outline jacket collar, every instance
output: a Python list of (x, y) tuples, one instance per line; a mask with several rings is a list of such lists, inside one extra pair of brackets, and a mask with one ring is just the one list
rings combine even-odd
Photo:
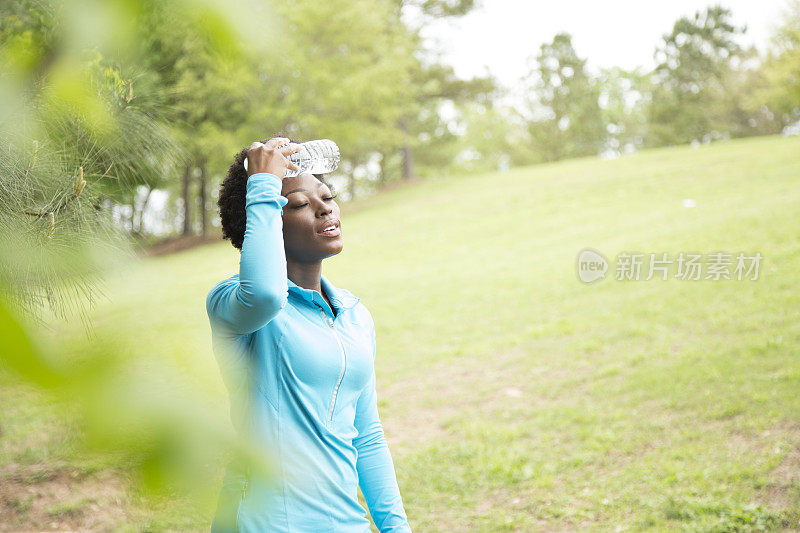
[[(341, 311), (354, 307), (359, 303), (360, 299), (345, 289), (340, 289), (334, 286), (325, 276), (321, 276), (321, 283), (322, 289), (329, 299), (336, 311), (337, 316)], [(295, 284), (292, 280), (287, 278), (289, 294), (294, 293), (310, 303), (316, 303), (323, 307), (328, 305), (326, 301), (318, 291), (303, 288)]]

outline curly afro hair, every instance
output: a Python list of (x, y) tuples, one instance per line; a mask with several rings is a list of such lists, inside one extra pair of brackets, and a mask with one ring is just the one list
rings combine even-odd
[[(229, 168), (225, 177), (220, 186), (218, 204), (220, 212), (223, 238), (230, 239), (233, 246), (241, 251), (246, 225), (246, 184), (248, 179), (247, 172), (244, 167), (244, 160), (249, 149), (249, 145), (234, 156), (234, 162)], [(334, 187), (324, 179), (324, 174), (313, 174), (317, 179), (327, 185), (335, 195)], [(289, 140), (295, 144), (299, 141)], [(260, 142), (266, 143), (267, 139)]]

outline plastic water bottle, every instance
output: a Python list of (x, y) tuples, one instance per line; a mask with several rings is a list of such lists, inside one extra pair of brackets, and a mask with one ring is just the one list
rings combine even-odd
[[(340, 155), (339, 148), (333, 140), (325, 139), (308, 141), (300, 144), (301, 150), (288, 156), (288, 160), (300, 167), (297, 171), (287, 168), (285, 177), (293, 177), (305, 172), (309, 172), (313, 174), (325, 174), (333, 171), (338, 167), (340, 160)], [(244, 169), (247, 170), (248, 166), (247, 158), (244, 159)]]

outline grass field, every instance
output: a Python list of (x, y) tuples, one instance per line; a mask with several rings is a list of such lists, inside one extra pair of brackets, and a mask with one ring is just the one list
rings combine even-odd
[[(614, 160), (582, 159), (483, 175), (446, 177), (401, 187), (343, 207), (344, 252), (324, 263), (323, 275), (361, 298), (376, 320), (379, 406), (411, 526), (418, 532), (486, 531), (663, 530), (711, 531), (800, 530), (800, 138), (773, 137), (650, 151)], [(161, 363), (178, 369), (186, 386), (198, 386), (224, 417), (228, 400), (211, 351), (204, 299), (212, 284), (238, 271), (238, 255), (227, 241), (137, 263), (108, 283), (109, 299), (93, 312), (97, 337), (121, 346), (157, 372)], [(219, 479), (209, 481), (205, 500), (145, 510), (133, 492), (102, 478), (113, 460), (87, 463), (70, 456), (70, 424), (52, 419), (35, 394), (5, 385), (1, 396), (2, 472), (18, 491), (47, 489), (74, 468), (86, 492), (41, 510), (29, 497), (0, 500), (8, 529), (41, 527), (42, 515), (66, 524), (93, 517), (134, 529), (208, 530)], [(619, 281), (614, 278), (614, 257), (620, 253), (718, 253), (762, 254), (758, 280), (681, 280)], [(606, 279), (586, 285), (576, 277), (576, 255), (587, 246), (602, 252), (612, 263)], [(50, 335), (80, 347), (81, 328), (64, 323)], [(106, 492), (119, 499), (125, 511), (110, 511)], [(683, 199), (695, 199), (696, 207), (684, 208)], [(99, 497), (94, 486), (107, 487)]]

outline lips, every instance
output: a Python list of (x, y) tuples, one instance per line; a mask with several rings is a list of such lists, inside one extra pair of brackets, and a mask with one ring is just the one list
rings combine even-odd
[(341, 233), (339, 220), (330, 220), (325, 222), (321, 227), (316, 233), (323, 236), (331, 237), (335, 237), (340, 235)]

